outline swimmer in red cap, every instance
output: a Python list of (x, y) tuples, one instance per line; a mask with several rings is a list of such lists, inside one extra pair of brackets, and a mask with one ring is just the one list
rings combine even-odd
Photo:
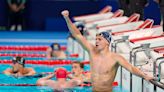
[(12, 60), (12, 68), (9, 68), (4, 71), (3, 72), (3, 73), (8, 75), (12, 75), (16, 77), (29, 76), (31, 76), (35, 74), (35, 70), (32, 68), (25, 68), (25, 59), (21, 57), (17, 56), (19, 57), (14, 57)]
[(72, 35), (76, 40), (77, 42), (81, 44), (81, 45), (88, 53), (90, 57), (91, 73), (91, 77), (93, 92), (112, 92), (112, 83), (113, 83), (118, 70), (119, 66), (121, 66), (128, 70), (130, 72), (145, 79), (145, 80), (149, 81), (155, 78), (152, 77), (154, 76), (149, 76), (145, 74), (136, 67), (132, 66), (124, 57), (116, 53), (110, 51), (110, 45), (112, 38), (112, 36), (108, 33), (110, 32), (102, 32), (97, 34), (95, 39), (96, 41), (95, 45), (91, 44), (90, 43), (80, 32), (78, 28), (74, 25), (69, 17), (69, 12), (68, 10), (64, 10), (61, 14), (62, 14)]
[[(61, 90), (66, 88), (70, 88), (80, 85), (82, 82), (78, 80), (73, 79), (71, 80), (66, 81), (68, 80), (66, 80), (67, 76), (67, 72), (66, 69), (62, 68), (57, 68), (54, 73), (54, 74), (49, 75), (45, 77), (41, 78), (37, 81), (37, 85), (42, 86), (47, 86), (51, 87), (56, 90)], [(54, 81), (56, 80), (51, 80), (51, 78), (53, 78), (56, 74), (56, 79), (58, 80)]]
[(55, 57), (61, 59), (65, 59), (66, 57), (66, 55), (64, 51), (62, 50), (61, 49), (60, 45), (57, 43), (55, 43), (51, 44), (51, 45), (47, 50), (47, 57), (46, 55), (47, 59), (52, 59), (50, 58)]

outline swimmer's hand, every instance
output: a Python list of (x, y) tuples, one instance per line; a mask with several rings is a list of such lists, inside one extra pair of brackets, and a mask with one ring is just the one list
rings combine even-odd
[(15, 77), (22, 77), (24, 76), (20, 73), (15, 73), (17, 74), (11, 74)]
[(147, 75), (145, 73), (144, 79), (147, 81), (155, 80), (155, 78)]
[(69, 15), (69, 11), (67, 10), (65, 10), (60, 13), (64, 16), (62, 17), (68, 17)]

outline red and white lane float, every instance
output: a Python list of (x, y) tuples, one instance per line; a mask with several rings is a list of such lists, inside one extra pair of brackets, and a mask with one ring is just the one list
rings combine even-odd
[[(0, 51), (3, 50), (10, 50), (23, 51), (46, 51), (49, 46), (0, 46)], [(61, 46), (61, 49), (65, 51), (66, 49), (66, 47), (65, 46)]]
[[(75, 61), (70, 60), (26, 60), (26, 64), (31, 64), (44, 65), (66, 65), (73, 64), (71, 63)], [(0, 64), (12, 64), (12, 61), (10, 60), (0, 60)], [(81, 63), (85, 64), (89, 64), (89, 61), (84, 61)]]
[[(46, 54), (39, 54), (35, 53), (31, 54), (27, 53), (0, 53), (0, 56), (10, 56), (14, 57), (18, 56), (23, 57), (39, 57), (37, 58), (42, 57), (42, 58), (46, 57)], [(67, 55), (67, 57), (71, 57), (74, 58), (72, 57), (77, 58), (80, 56), (77, 54), (71, 54)]]
[[(40, 85), (34, 84), (28, 84), (24, 83), (22, 84), (0, 84), (0, 86), (38, 86)], [(78, 86), (82, 87), (86, 87), (84, 86), (89, 87), (93, 85), (90, 83), (86, 84), (82, 84)], [(112, 86), (114, 86), (112, 87), (118, 86), (118, 82), (113, 82)]]

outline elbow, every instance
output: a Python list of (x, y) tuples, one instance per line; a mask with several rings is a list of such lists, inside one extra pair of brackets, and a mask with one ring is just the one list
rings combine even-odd
[(36, 83), (37, 86), (42, 86), (42, 80), (40, 78)]
[(44, 84), (44, 79), (40, 78), (36, 83), (37, 86), (43, 86)]
[(31, 71), (26, 75), (31, 76), (32, 76), (36, 74), (35, 70), (31, 69)]
[(3, 70), (3, 74), (10, 75), (11, 75), (11, 73), (5, 70), (4, 72)]
[(34, 71), (33, 70), (32, 75), (35, 75), (37, 73)]

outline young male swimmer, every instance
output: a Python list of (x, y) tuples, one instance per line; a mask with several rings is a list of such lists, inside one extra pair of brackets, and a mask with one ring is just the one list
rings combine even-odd
[(89, 83), (91, 82), (91, 76), (90, 72), (84, 72), (84, 64), (80, 62), (73, 62), (72, 65), (72, 73), (68, 74), (68, 78), (81, 80), (82, 82)]
[(120, 55), (116, 53), (114, 53), (109, 50), (109, 46), (111, 41), (111, 35), (107, 32), (102, 32), (96, 35), (96, 41), (95, 46), (89, 43), (81, 34), (74, 24), (72, 22), (69, 17), (69, 11), (65, 10), (60, 14), (62, 14), (66, 22), (69, 29), (73, 36), (83, 47), (85, 49), (88, 51), (90, 57), (91, 73), (91, 78), (93, 89), (94, 92), (112, 92), (112, 84), (114, 81), (117, 71), (117, 70), (120, 65), (132, 73), (139, 76), (144, 78), (148, 81), (153, 79), (155, 78), (146, 75), (137, 68), (133, 66), (129, 63)]
[(16, 77), (31, 76), (35, 75), (36, 72), (35, 71), (33, 68), (25, 68), (25, 59), (21, 57), (17, 56), (19, 57), (14, 57), (12, 61), (12, 68), (9, 68), (3, 71), (3, 73), (8, 75), (12, 75)]

